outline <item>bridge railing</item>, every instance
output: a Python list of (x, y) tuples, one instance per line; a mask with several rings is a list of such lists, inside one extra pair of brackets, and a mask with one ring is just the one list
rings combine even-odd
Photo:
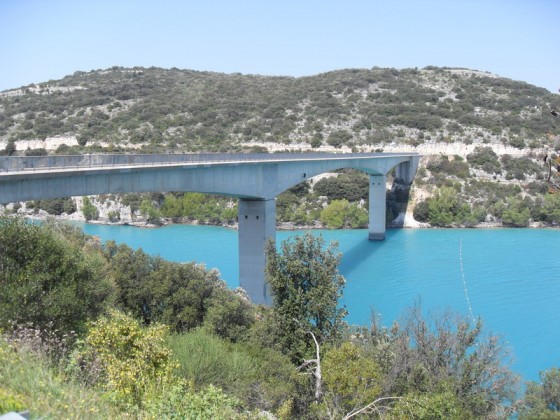
[(13, 172), (43, 170), (93, 168), (135, 166), (146, 166), (234, 162), (302, 160), (361, 158), (384, 157), (395, 155), (415, 155), (414, 153), (408, 154), (398, 153), (273, 153), (203, 153), (199, 154), (97, 154), (42, 156), (0, 156), (0, 172)]

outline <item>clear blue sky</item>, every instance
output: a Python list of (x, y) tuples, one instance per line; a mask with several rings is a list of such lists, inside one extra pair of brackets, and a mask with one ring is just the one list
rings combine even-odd
[(56, 79), (75, 72), (119, 66), (171, 67), (232, 73), (303, 76), (343, 68), (393, 67), (397, 68), (424, 67), (428, 65), (472, 68), (531, 83), (557, 93), (560, 86), (560, 0), (320, 0), (198, 0), (0, 0), (0, 90)]

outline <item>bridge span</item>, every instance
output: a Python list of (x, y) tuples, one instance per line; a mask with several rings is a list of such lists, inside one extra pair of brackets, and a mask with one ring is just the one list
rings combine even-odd
[(265, 244), (268, 238), (276, 239), (276, 196), (291, 187), (316, 175), (344, 168), (353, 168), (369, 174), (369, 221), (368, 232), (370, 240), (383, 240), (385, 236), (386, 176), (395, 168), (395, 175), (405, 183), (411, 183), (416, 173), (420, 156), (416, 153), (363, 153), (341, 154), (319, 153), (285, 153), (280, 154), (183, 154), (117, 155), (102, 154), (94, 155), (62, 156), (0, 157), (0, 203), (4, 204), (21, 201), (101, 194), (139, 192), (167, 192), (174, 191), (211, 193), (238, 197), (239, 243), (239, 282), (255, 303), (271, 303), (265, 279)]

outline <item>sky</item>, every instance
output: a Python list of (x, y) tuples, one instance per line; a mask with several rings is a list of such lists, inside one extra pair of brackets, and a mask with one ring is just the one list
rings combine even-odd
[(398, 69), (433, 66), (460, 67), (486, 71), (505, 77), (530, 83), (557, 93), (560, 87), (560, 0), (276, 0), (0, 0), (0, 91), (61, 78), (75, 72), (122, 66), (160, 67), (249, 74), (303, 76), (347, 68), (393, 67)]

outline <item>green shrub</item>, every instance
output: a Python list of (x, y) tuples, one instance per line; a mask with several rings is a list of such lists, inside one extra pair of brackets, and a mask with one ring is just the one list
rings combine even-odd
[[(0, 295), (0, 326), (6, 326), (10, 320), (19, 324), (30, 323), (37, 328), (55, 330), (62, 334), (72, 331), (82, 331), (86, 320), (96, 317), (103, 312), (107, 301), (112, 295), (113, 289), (108, 279), (102, 277), (104, 263), (99, 254), (85, 252), (82, 248), (86, 245), (75, 238), (71, 242), (60, 233), (65, 229), (46, 225), (31, 224), (17, 218), (0, 218), (0, 287), (3, 291)], [(82, 247), (76, 246), (79, 242)]]
[(367, 175), (361, 172), (355, 171), (351, 172), (338, 174), (336, 177), (323, 178), (315, 183), (313, 187), (314, 193), (321, 196), (325, 196), (330, 200), (338, 200), (345, 199), (351, 202), (359, 201), (362, 199), (367, 200), (369, 193), (369, 180)]
[(159, 257), (150, 256), (141, 250), (134, 250), (124, 244), (117, 245), (110, 241), (105, 244), (104, 252), (109, 263), (109, 270), (118, 290), (117, 301), (121, 308), (131, 313), (146, 324), (154, 322), (164, 323), (177, 332), (187, 331), (203, 324), (209, 314), (207, 325), (220, 335), (233, 340), (240, 338), (253, 321), (251, 308), (230, 290), (220, 278), (218, 270), (206, 270), (204, 266), (194, 263), (177, 263), (166, 261)]
[(203, 328), (192, 331), (186, 334), (173, 334), (167, 338), (167, 342), (180, 366), (178, 373), (185, 380), (192, 381), (197, 389), (203, 389), (211, 384), (221, 388), (228, 394), (235, 396), (249, 405), (265, 410), (276, 410), (286, 401), (297, 397), (295, 392), (298, 378), (296, 370), (287, 357), (271, 349), (261, 347), (256, 344), (234, 344), (213, 335)]
[(544, 201), (543, 206), (539, 208), (539, 218), (551, 224), (556, 225), (560, 224), (560, 194), (548, 194), (544, 196)]
[(25, 156), (45, 156), (48, 154), (46, 149), (42, 148), (30, 149), (28, 148), (25, 152)]
[(72, 367), (76, 374), (87, 377), (88, 381), (101, 387), (111, 395), (114, 401), (125, 406), (133, 406), (142, 407), (145, 401), (155, 398), (161, 390), (179, 383), (173, 375), (173, 371), (176, 367), (171, 356), (171, 350), (167, 348), (164, 341), (167, 328), (162, 325), (154, 325), (143, 329), (138, 322), (131, 317), (113, 310), (108, 317), (103, 317), (92, 323), (87, 335), (72, 357)]
[(237, 215), (237, 205), (228, 197), (191, 192), (180, 195), (175, 193), (166, 195), (160, 209), (163, 216), (174, 219), (185, 218), (189, 220), (197, 220), (201, 222), (218, 223), (230, 223), (236, 219)]
[(474, 166), (480, 168), (488, 173), (494, 173), (501, 174), (501, 166), (496, 153), (489, 147), (477, 146), (473, 152), (467, 156), (468, 161)]
[(114, 223), (119, 221), (120, 219), (120, 212), (118, 211), (109, 211), (107, 215), (109, 221)]
[[(188, 381), (192, 381), (197, 388), (201, 389), (210, 384), (220, 387), (234, 394), (240, 395), (244, 392), (249, 392), (251, 380), (257, 376), (258, 368), (254, 362), (253, 358), (238, 346), (221, 339), (205, 330), (199, 328), (185, 334), (172, 334), (166, 340), (179, 364), (178, 374)], [(244, 391), (234, 392), (237, 387), (243, 387)]]
[(527, 389), (523, 401), (523, 406), (520, 412), (520, 419), (560, 419), (560, 369), (555, 367), (548, 370), (539, 372), (540, 384), (532, 381), (527, 384)]
[(161, 216), (161, 212), (154, 205), (150, 200), (143, 200), (140, 205), (140, 211), (142, 215), (146, 220), (149, 223), (156, 225), (162, 225)]
[(340, 200), (334, 200), (325, 208), (320, 212), (320, 219), (322, 223), (326, 224), (328, 228), (334, 229), (338, 229), (346, 227), (357, 228), (362, 228), (367, 226), (369, 218), (367, 211), (363, 208), (354, 203), (350, 203), (345, 199)]
[(92, 204), (90, 199), (86, 196), (83, 197), (82, 206), (82, 212), (86, 220), (97, 220), (99, 216), (99, 213), (97, 208)]
[(507, 172), (506, 179), (510, 179), (525, 180), (527, 176), (529, 176), (537, 174), (542, 173), (544, 169), (538, 164), (528, 157), (514, 158), (509, 155), (502, 155), (501, 160), (504, 170)]
[(344, 145), (348, 145), (349, 142), (352, 138), (352, 134), (349, 132), (345, 130), (339, 130), (333, 132), (328, 136), (327, 141), (328, 144), (336, 148), (340, 148)]
[(163, 398), (147, 401), (141, 414), (142, 418), (145, 414), (148, 418), (167, 419), (211, 419), (226, 420), (239, 418), (244, 419), (247, 417), (238, 413), (240, 402), (237, 398), (228, 396), (220, 389), (210, 385), (198, 392), (187, 391), (181, 386), (175, 386), (167, 389)]
[(33, 206), (35, 210), (42, 209), (48, 213), (52, 215), (60, 215), (64, 213), (70, 214), (76, 212), (76, 205), (73, 199), (69, 197), (62, 198), (47, 200), (38, 200), (34, 201)]
[(429, 220), (429, 200), (425, 200), (416, 204), (413, 210), (413, 215), (414, 219), (420, 222), (428, 222)]
[(407, 395), (403, 398), (396, 401), (394, 405), (389, 411), (387, 418), (389, 420), (398, 420), (406, 418), (415, 419), (437, 419), (460, 420), (468, 420), (473, 418), (473, 414), (463, 407), (459, 398), (451, 391), (438, 392), (425, 394), (418, 394), (412, 393)]
[(430, 199), (428, 204), (429, 210), (429, 220), (431, 225), (443, 227), (449, 226), (453, 223), (458, 205), (458, 200), (456, 191), (453, 188), (445, 187), (436, 192), (436, 194)]
[(9, 139), (7, 143), (4, 150), (0, 154), (1, 155), (11, 156), (15, 154), (16, 153), (16, 149), (15, 140), (13, 139)]
[[(20, 412), (26, 410), (26, 403), (24, 397), (20, 394), (4, 388), (0, 385), (0, 413), (15, 412)], [(3, 361), (3, 363), (8, 363), (7, 361)], [(1, 361), (1, 355), (0, 358)]]
[(505, 226), (520, 227), (524, 227), (528, 226), (530, 217), (530, 211), (525, 205), (523, 201), (515, 199), (509, 199), (507, 205), (501, 214), (502, 222)]
[(469, 164), (456, 157), (454, 160), (449, 160), (448, 156), (439, 156), (428, 163), (426, 167), (433, 173), (442, 173), (448, 176), (452, 175), (462, 179), (466, 179), (469, 175)]
[(329, 412), (338, 412), (340, 417), (358, 407), (362, 407), (370, 403), (380, 396), (382, 391), (382, 371), (376, 361), (367, 354), (362, 347), (355, 345), (350, 342), (344, 342), (340, 347), (331, 349), (325, 352), (322, 361), (322, 370), (325, 388), (324, 404), (329, 407)]
[(224, 284), (223, 287), (215, 287), (212, 292), (208, 309), (205, 315), (203, 325), (210, 331), (222, 338), (235, 342), (243, 340), (254, 321), (254, 309), (250, 303), (242, 298), (232, 293)]

